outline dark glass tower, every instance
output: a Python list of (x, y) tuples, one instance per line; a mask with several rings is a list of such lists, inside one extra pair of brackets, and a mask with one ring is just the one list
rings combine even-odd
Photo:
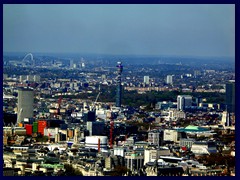
[(230, 82), (226, 84), (226, 108), (227, 112), (231, 113), (234, 112), (235, 114), (235, 82), (233, 79), (232, 81), (228, 81)]
[(122, 90), (121, 83), (121, 74), (123, 70), (123, 67), (121, 62), (118, 62), (117, 67), (116, 65), (117, 69), (117, 82), (116, 97), (116, 107), (121, 107)]

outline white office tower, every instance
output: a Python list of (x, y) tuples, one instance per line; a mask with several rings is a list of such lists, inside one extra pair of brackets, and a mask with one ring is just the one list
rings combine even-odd
[(85, 68), (85, 63), (83, 61), (81, 64), (82, 69), (83, 68)]
[(221, 124), (225, 126), (231, 126), (231, 118), (230, 120), (231, 116), (230, 118), (230, 113), (226, 111), (223, 111), (222, 116)]
[(19, 88), (18, 91), (18, 107), (17, 122), (20, 122), (24, 120), (24, 118), (32, 118), (33, 116), (33, 110), (34, 94), (33, 89), (27, 88)]
[(167, 75), (166, 82), (168, 84), (172, 85), (173, 83), (173, 75)]
[(149, 83), (149, 76), (144, 76), (144, 83), (148, 85)]
[(38, 75), (34, 75), (34, 82), (40, 82), (40, 76)]
[(191, 106), (192, 106), (192, 96), (188, 95), (178, 95), (177, 98), (177, 109), (179, 110), (183, 110), (186, 108), (184, 107)]
[(27, 75), (27, 81), (33, 82), (34, 78), (34, 76), (32, 75)]
[(24, 75), (20, 75), (19, 77), (19, 81), (22, 82), (25, 80), (26, 80), (26, 76)]

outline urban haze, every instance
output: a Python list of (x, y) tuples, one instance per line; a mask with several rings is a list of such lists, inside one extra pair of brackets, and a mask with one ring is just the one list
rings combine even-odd
[(3, 176), (235, 176), (235, 4), (83, 4), (3, 4)]

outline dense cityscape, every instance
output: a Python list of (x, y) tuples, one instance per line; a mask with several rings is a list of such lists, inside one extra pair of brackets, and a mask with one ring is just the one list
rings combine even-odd
[(10, 176), (235, 176), (235, 72), (234, 59), (173, 56), (147, 56), (80, 54), (8, 53), (4, 53), (3, 62), (3, 176)]

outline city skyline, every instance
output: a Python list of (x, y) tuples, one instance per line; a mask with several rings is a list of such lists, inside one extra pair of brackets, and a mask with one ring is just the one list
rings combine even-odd
[(90, 53), (120, 55), (162, 55), (185, 56), (220, 56), (235, 57), (235, 4), (203, 4), (199, 5), (187, 4), (160, 4), (156, 5), (130, 4), (115, 5), (111, 4), (102, 5), (98, 4), (90, 5), (84, 4), (72, 5), (68, 4), (60, 5), (35, 5), (27, 4), (17, 5), (5, 4), (3, 7), (3, 52), (22, 52), (71, 53)]

